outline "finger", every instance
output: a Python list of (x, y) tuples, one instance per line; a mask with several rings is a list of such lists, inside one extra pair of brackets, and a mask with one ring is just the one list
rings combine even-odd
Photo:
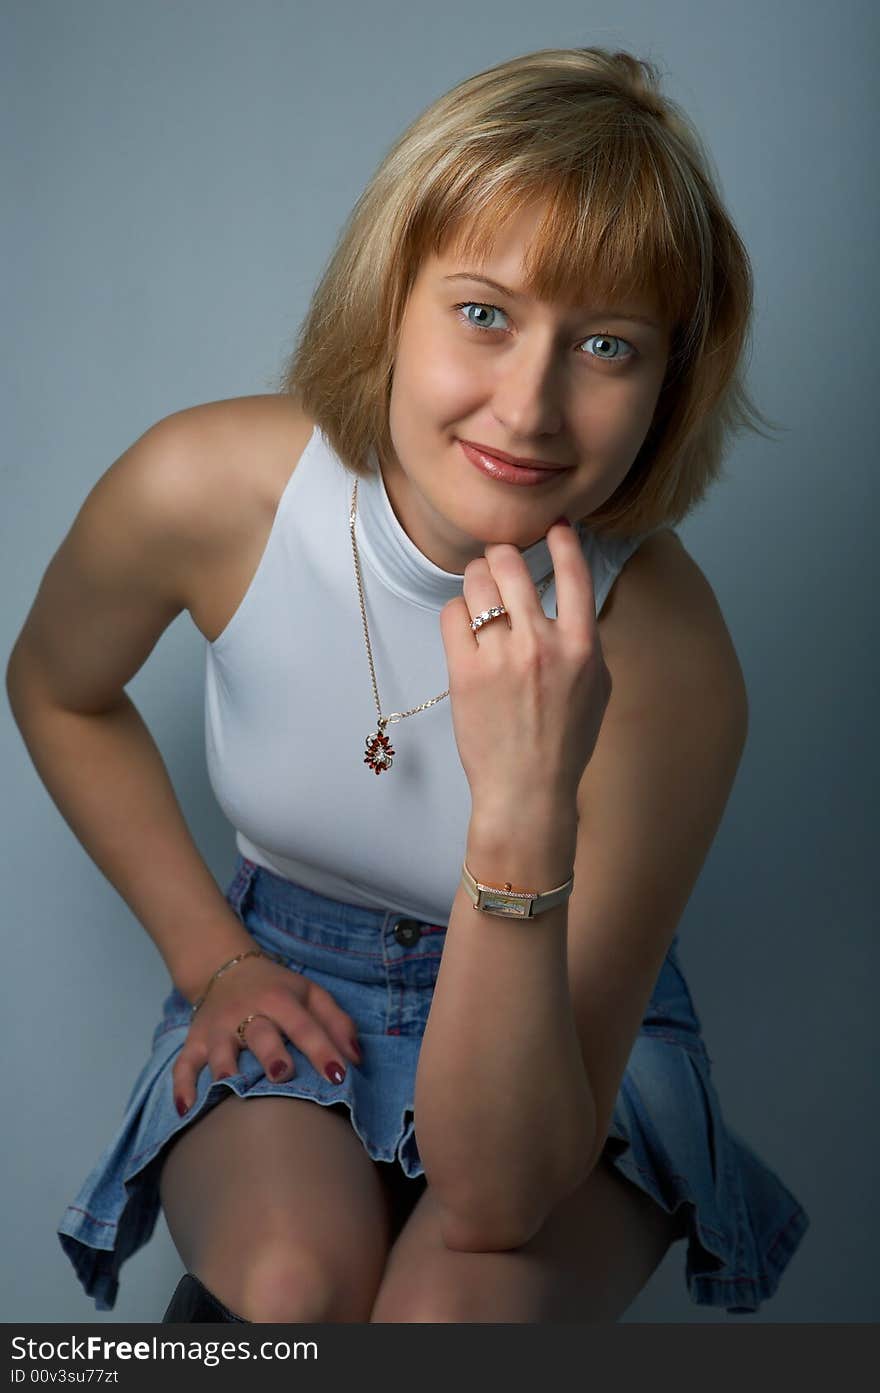
[(563, 632), (595, 638), (598, 631), (592, 575), (578, 534), (572, 526), (562, 522), (555, 522), (548, 530), (546, 535), (553, 563), (556, 585), (557, 622)]
[[(346, 1070), (345, 1060), (347, 1052), (338, 1045), (330, 1032), (315, 1013), (312, 1005), (316, 990), (318, 994), (322, 990), (309, 981), (307, 998), (304, 1003), (291, 998), (276, 1010), (275, 1015), (280, 1026), (291, 1041), (310, 1061), (315, 1069), (334, 1083), (340, 1083), (342, 1079), (333, 1075), (340, 1070), (344, 1078)], [(347, 1023), (345, 1036), (346, 1042), (350, 1029)]]
[(485, 558), (501, 599), (508, 612), (509, 626), (514, 632), (526, 624), (533, 626), (539, 621), (546, 619), (536, 586), (518, 548), (509, 543), (490, 543), (485, 550)]
[[(244, 1027), (245, 1047), (257, 1058), (265, 1074), (276, 1081), (288, 1078), (296, 1074), (296, 1066), (284, 1043), (283, 1032), (286, 1028), (278, 1018), (277, 1010), (273, 1007), (273, 1018), (259, 1013)], [(240, 1038), (236, 1030), (233, 1037), (236, 1045), (240, 1046)]]
[(193, 1105), (197, 1092), (197, 1078), (207, 1059), (207, 1050), (205, 1045), (197, 1039), (191, 1041), (188, 1037), (173, 1066), (171, 1076), (173, 1094), (178, 1113), (182, 1115)]
[(470, 628), (471, 622), (492, 609), (500, 606), (504, 603), (496, 580), (485, 556), (473, 560), (467, 564), (464, 574), (464, 596), (469, 613), (468, 626), (475, 642), (479, 639), (486, 637), (487, 630), (493, 627), (506, 632), (510, 625), (509, 615), (490, 617), (484, 620), (476, 631)]
[(209, 1049), (208, 1061), (213, 1080), (217, 1081), (231, 1076), (240, 1072), (238, 1062), (239, 1043), (236, 1035), (234, 1048), (231, 1037), (220, 1037)]
[(273, 1010), (274, 1020), (266, 1015), (256, 1015), (244, 1028), (245, 1044), (243, 1048), (237, 1031), (233, 1031), (233, 1049), (238, 1049), (239, 1069), (241, 1071), (241, 1057), (242, 1049), (249, 1049), (267, 1076), (276, 1082), (290, 1078), (298, 1071), (284, 1041), (284, 1029)]
[(451, 682), (464, 675), (479, 653), (474, 633), (470, 629), (471, 614), (464, 596), (460, 595), (447, 602), (440, 611), (440, 626)]
[(318, 984), (307, 979), (302, 979), (308, 983), (307, 1003), (308, 1008), (340, 1050), (357, 1066), (361, 1064), (361, 1055), (357, 1040), (357, 1025), (351, 1016), (340, 1006), (331, 993)]

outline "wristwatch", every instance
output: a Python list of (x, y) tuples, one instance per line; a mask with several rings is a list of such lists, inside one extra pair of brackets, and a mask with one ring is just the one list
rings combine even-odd
[(573, 874), (561, 885), (545, 892), (518, 890), (513, 890), (509, 882), (502, 886), (489, 885), (475, 880), (465, 862), (463, 862), (461, 882), (472, 898), (474, 908), (501, 917), (532, 918), (564, 902), (572, 892), (574, 880)]

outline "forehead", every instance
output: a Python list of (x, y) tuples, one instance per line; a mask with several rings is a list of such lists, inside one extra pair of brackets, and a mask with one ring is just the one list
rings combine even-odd
[(540, 228), (546, 207), (534, 202), (497, 223), (488, 213), (456, 228), (435, 247), (428, 250), (420, 263), (418, 281), (451, 290), (461, 287), (462, 281), (445, 281), (446, 276), (462, 273), (485, 276), (523, 297), (585, 312), (616, 306), (663, 323), (664, 308), (649, 274), (642, 274), (630, 263), (623, 277), (603, 264), (600, 250), (588, 257), (583, 248), (566, 253), (552, 227)]

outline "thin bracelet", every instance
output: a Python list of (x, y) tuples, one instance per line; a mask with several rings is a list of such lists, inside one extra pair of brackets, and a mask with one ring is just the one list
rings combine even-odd
[(193, 1017), (203, 1003), (214, 982), (228, 969), (246, 958), (253, 957), (266, 957), (283, 965), (284, 959), (277, 954), (260, 949), (246, 951), (234, 957), (222, 965), (210, 978), (204, 992), (198, 998), (192, 1007), (191, 1015)]

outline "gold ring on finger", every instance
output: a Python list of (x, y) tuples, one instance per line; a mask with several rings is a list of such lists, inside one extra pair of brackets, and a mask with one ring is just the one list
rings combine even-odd
[(254, 1012), (237, 1025), (236, 1032), (238, 1037), (243, 1047), (248, 1049), (245, 1033), (247, 1025), (258, 1016), (262, 1016), (276, 1024), (266, 1013), (260, 1012)]
[(507, 610), (503, 605), (495, 606), (483, 611), (477, 615), (471, 620), (470, 627), (473, 632), (477, 632), (482, 626), (493, 619), (507, 614)]

